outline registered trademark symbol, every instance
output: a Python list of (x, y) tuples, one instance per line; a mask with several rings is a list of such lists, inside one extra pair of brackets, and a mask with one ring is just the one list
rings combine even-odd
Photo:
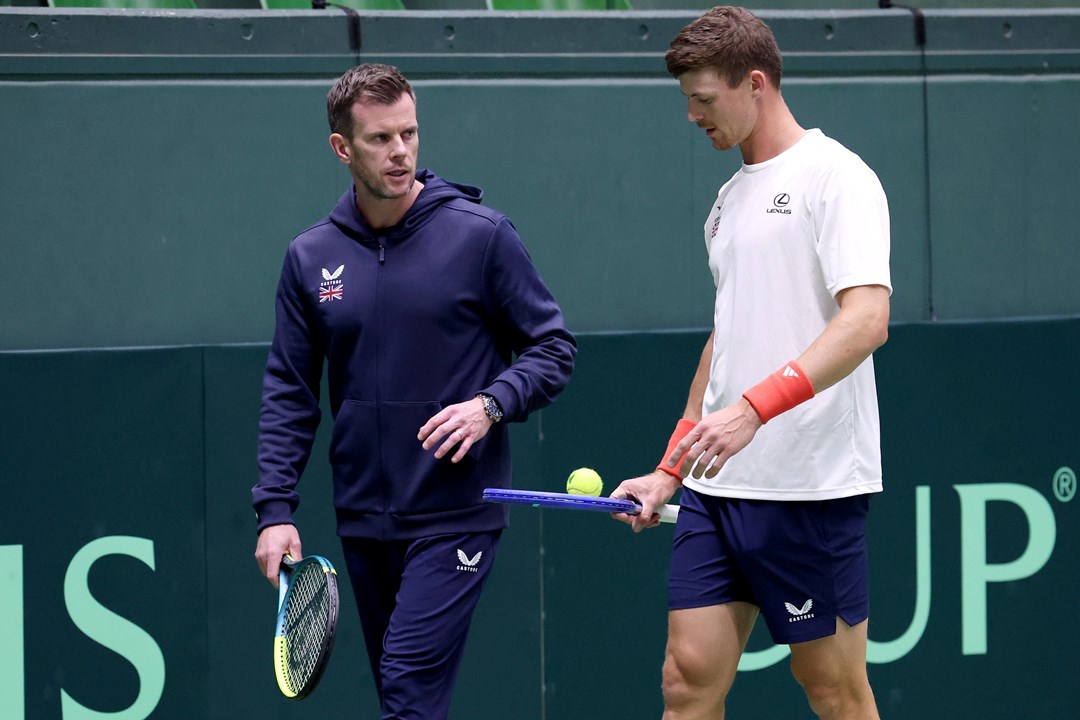
[(1054, 493), (1056, 498), (1062, 502), (1067, 502), (1071, 500), (1076, 493), (1077, 487), (1077, 479), (1075, 474), (1071, 468), (1063, 466), (1055, 472), (1053, 480)]

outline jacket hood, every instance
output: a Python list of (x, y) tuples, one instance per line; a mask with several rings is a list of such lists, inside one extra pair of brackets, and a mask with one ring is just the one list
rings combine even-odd
[(386, 242), (391, 242), (395, 239), (409, 234), (427, 222), (438, 207), (453, 200), (460, 200), (480, 204), (484, 191), (479, 187), (447, 181), (427, 169), (419, 169), (415, 179), (424, 184), (424, 188), (400, 222), (391, 227), (373, 230), (357, 208), (355, 201), (355, 183), (342, 195), (330, 215), (330, 220), (344, 232), (364, 244), (378, 244), (376, 236)]

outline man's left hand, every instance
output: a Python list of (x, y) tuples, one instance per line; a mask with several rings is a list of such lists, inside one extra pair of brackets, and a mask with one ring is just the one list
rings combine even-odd
[(417, 435), (425, 451), (438, 446), (434, 454), (434, 458), (441, 459), (457, 447), (451, 458), (451, 462), (456, 463), (463, 459), (473, 444), (481, 439), (486, 435), (493, 423), (484, 411), (483, 403), (478, 397), (468, 401), (446, 407), (426, 422)]

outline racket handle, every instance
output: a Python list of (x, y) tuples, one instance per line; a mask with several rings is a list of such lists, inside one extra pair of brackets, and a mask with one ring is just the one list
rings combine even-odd
[(666, 504), (658, 508), (657, 512), (660, 517), (660, 522), (665, 523), (675, 523), (678, 517), (680, 506), (670, 504)]
[(289, 582), (289, 569), (293, 561), (291, 556), (287, 554), (283, 556), (279, 569), (279, 584), (278, 588), (279, 594), (278, 608), (280, 609), (284, 603), (285, 597)]

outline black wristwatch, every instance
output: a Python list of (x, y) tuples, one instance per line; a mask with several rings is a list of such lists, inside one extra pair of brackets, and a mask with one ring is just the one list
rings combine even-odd
[(484, 412), (493, 423), (498, 423), (503, 419), (504, 413), (496, 399), (489, 395), (480, 393), (474, 396), (482, 400)]

